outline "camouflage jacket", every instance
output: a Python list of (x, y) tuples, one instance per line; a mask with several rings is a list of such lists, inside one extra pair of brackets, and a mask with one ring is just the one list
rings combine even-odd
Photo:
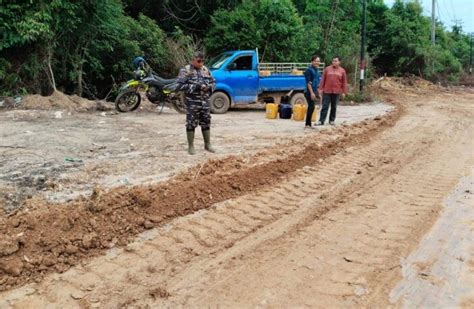
[(199, 70), (195, 69), (192, 65), (189, 64), (180, 70), (177, 82), (179, 86), (178, 89), (185, 92), (187, 100), (207, 100), (210, 96), (214, 90), (215, 86), (215, 80), (212, 76), (210, 71), (204, 66)]

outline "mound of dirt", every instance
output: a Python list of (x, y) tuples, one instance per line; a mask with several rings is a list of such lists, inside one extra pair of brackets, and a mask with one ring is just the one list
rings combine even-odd
[(426, 93), (432, 91), (440, 91), (440, 86), (436, 85), (429, 81), (423, 79), (416, 76), (404, 77), (387, 77), (385, 76), (373, 82), (369, 87), (372, 92), (376, 94), (387, 94), (396, 95), (404, 93), (412, 93), (421, 94)]
[(93, 101), (77, 96), (78, 95), (69, 96), (61, 92), (57, 91), (49, 96), (33, 95), (29, 95), (24, 97), (19, 108), (28, 109), (51, 110), (59, 109), (64, 110), (81, 112), (94, 111), (98, 110), (100, 111), (113, 110), (113, 105), (109, 103), (102, 101)]
[(400, 115), (401, 109), (396, 110), (384, 117), (380, 117), (350, 126), (342, 127), (334, 130), (334, 136), (321, 146), (316, 140), (299, 147), (296, 155), (283, 156), (261, 161), (257, 165), (236, 156), (210, 161), (180, 174), (166, 182), (153, 185), (111, 189), (109, 192), (97, 187), (90, 197), (82, 197), (65, 204), (37, 203), (33, 208), (26, 207), (14, 214), (0, 216), (0, 233), (4, 240), (0, 245), (0, 290), (6, 290), (18, 285), (35, 280), (39, 280), (48, 272), (63, 272), (82, 260), (102, 253), (108, 248), (127, 245), (140, 232), (163, 224), (177, 217), (189, 214), (212, 205), (271, 185), (307, 166), (315, 166), (323, 159), (339, 152), (351, 145), (366, 143), (378, 132), (393, 124)]
[(467, 87), (474, 87), (474, 75), (464, 74), (466, 75), (461, 76), (460, 80), (459, 81), (459, 85)]

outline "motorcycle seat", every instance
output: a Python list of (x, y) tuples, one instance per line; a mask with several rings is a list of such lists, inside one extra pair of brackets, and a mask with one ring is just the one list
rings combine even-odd
[(155, 78), (158, 84), (163, 87), (164, 86), (171, 84), (177, 81), (177, 78), (167, 79), (162, 78), (158, 76), (155, 76)]

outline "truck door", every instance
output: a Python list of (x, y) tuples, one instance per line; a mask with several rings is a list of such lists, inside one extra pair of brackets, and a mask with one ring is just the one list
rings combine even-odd
[(228, 65), (226, 69), (229, 73), (229, 85), (233, 90), (235, 103), (248, 103), (257, 102), (259, 77), (255, 62), (253, 60), (254, 56), (252, 53), (247, 55), (241, 55), (237, 57), (231, 62)]

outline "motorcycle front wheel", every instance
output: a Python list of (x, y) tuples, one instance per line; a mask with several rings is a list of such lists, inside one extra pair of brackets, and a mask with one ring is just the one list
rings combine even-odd
[(141, 97), (139, 93), (135, 90), (127, 90), (127, 91), (120, 93), (117, 97), (115, 101), (115, 106), (117, 111), (122, 112), (127, 112), (136, 110), (139, 106), (141, 101)]

